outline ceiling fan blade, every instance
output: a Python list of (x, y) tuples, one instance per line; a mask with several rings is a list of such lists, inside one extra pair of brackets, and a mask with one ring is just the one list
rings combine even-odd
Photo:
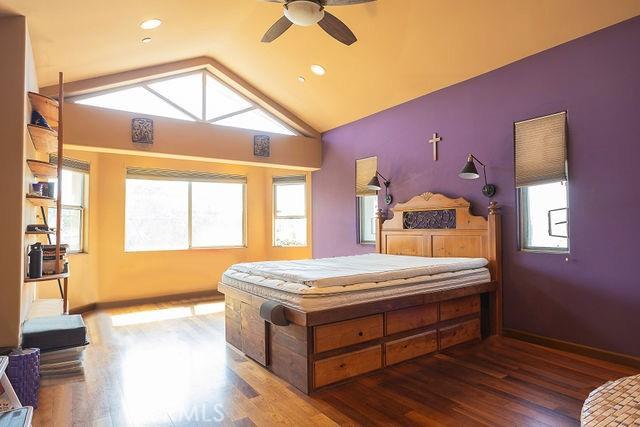
[(279, 37), (294, 24), (287, 18), (283, 16), (271, 26), (267, 32), (266, 32), (261, 40), (264, 43), (269, 43), (273, 41)]
[(377, 0), (323, 0), (323, 4), (326, 6), (335, 6), (348, 5), (352, 5), (371, 2)]
[(350, 29), (341, 21), (336, 17), (330, 13), (325, 10), (325, 14), (323, 19), (317, 24), (326, 32), (337, 40), (341, 42), (346, 45), (350, 45), (357, 41), (356, 37)]

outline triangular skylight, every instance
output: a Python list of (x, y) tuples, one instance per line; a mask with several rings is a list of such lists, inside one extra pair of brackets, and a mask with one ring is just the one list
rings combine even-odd
[(206, 120), (211, 120), (253, 107), (252, 103), (237, 94), (225, 85), (207, 73), (206, 80)]
[(193, 121), (193, 118), (176, 108), (167, 103), (142, 87), (133, 87), (76, 100), (77, 103), (105, 108), (148, 114)]
[(237, 127), (274, 133), (289, 134), (293, 134), (288, 129), (274, 119), (270, 117), (262, 111), (254, 108), (253, 110), (230, 116), (221, 120), (213, 122), (213, 124), (231, 127)]
[(248, 129), (272, 133), (296, 135), (292, 130), (223, 83), (206, 70), (201, 70), (186, 74), (142, 82), (134, 86), (86, 95), (76, 98), (74, 102), (87, 105), (167, 117), (183, 120), (205, 122), (217, 125)]

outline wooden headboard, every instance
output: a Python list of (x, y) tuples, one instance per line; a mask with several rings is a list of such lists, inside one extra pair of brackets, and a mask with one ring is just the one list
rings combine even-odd
[(381, 209), (378, 213), (376, 247), (378, 253), (432, 257), (482, 257), (488, 259), (492, 280), (500, 284), (501, 280), (501, 220), (497, 202), (490, 202), (488, 218), (472, 215), (470, 211), (470, 203), (462, 198), (453, 199), (440, 194), (427, 192), (414, 197), (405, 203), (398, 203), (391, 210), (394, 216), (386, 221)]

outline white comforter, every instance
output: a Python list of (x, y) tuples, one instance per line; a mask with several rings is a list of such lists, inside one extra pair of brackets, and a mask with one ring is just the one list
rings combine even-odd
[(264, 278), (296, 283), (316, 288), (351, 285), (375, 282), (382, 282), (401, 279), (407, 279), (444, 273), (476, 269), (486, 266), (489, 262), (483, 258), (435, 258), (379, 254), (362, 255), (317, 259), (289, 261), (275, 261), (234, 264), (225, 274), (232, 275), (234, 271)]

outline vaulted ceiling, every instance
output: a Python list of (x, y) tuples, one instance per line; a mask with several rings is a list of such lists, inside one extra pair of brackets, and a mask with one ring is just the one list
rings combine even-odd
[[(339, 44), (317, 27), (293, 27), (272, 44), (259, 43), (262, 35), (282, 13), (282, 5), (256, 0), (84, 0), (0, 0), (0, 11), (27, 16), (41, 86), (55, 84), (58, 71), (64, 71), (68, 82), (168, 62), (201, 56), (213, 57), (318, 130), (325, 131), (411, 99), (456, 83), (565, 42), (640, 14), (640, 2), (633, 0), (383, 0), (361, 5), (332, 7), (328, 9), (351, 27), (360, 41), (349, 47)], [(161, 18), (164, 24), (155, 30), (141, 30), (139, 23), (150, 18)], [(328, 70), (323, 78), (309, 72), (309, 65), (318, 63)], [(152, 43), (142, 44), (141, 38), (151, 36)], [(305, 76), (306, 82), (300, 83), (297, 76)]]

